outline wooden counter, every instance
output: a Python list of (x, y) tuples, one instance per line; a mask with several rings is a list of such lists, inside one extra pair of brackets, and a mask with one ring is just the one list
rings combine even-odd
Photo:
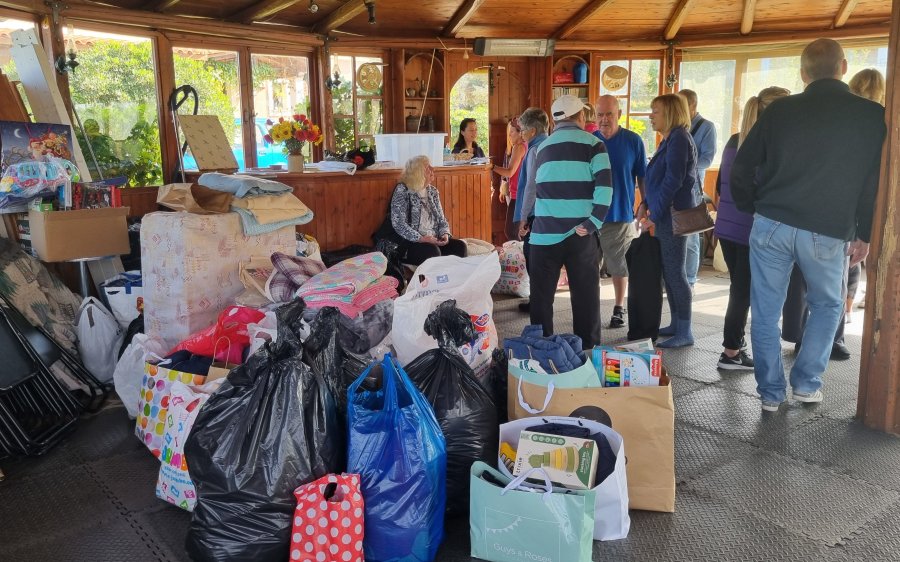
[[(360, 170), (352, 176), (342, 172), (277, 173), (259, 176), (284, 183), (294, 188), (294, 194), (313, 210), (315, 217), (309, 224), (297, 227), (298, 231), (310, 234), (317, 239), (323, 251), (334, 251), (350, 245), (373, 246), (372, 236), (384, 219), (392, 192), (401, 173), (401, 169)], [(447, 219), (453, 236), (457, 238), (476, 238), (491, 242), (491, 170), (485, 166), (450, 166), (435, 168), (436, 182)], [(131, 206), (133, 214), (137, 206), (129, 200), (129, 189), (123, 191), (123, 206)], [(148, 198), (145, 187), (141, 192), (133, 191), (135, 197)], [(196, 180), (197, 174), (188, 174), (188, 181)]]

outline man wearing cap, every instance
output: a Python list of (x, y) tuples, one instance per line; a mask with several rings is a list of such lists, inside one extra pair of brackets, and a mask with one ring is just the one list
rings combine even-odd
[(634, 218), (635, 185), (644, 195), (644, 177), (647, 166), (645, 147), (640, 135), (619, 126), (618, 121), (621, 115), (618, 98), (605, 94), (597, 100), (596, 117), (599, 129), (592, 134), (603, 141), (608, 152), (613, 179), (613, 195), (609, 210), (600, 230), (601, 255), (612, 278), (615, 298), (615, 302), (609, 328), (620, 328), (625, 326), (625, 296), (628, 280), (628, 271), (625, 255), (635, 234)]
[(554, 131), (537, 149), (533, 162), (535, 172), (528, 175), (528, 185), (520, 216), (528, 216), (533, 210), (534, 220), (530, 231), (531, 291), (530, 317), (532, 324), (542, 324), (545, 337), (553, 334), (553, 302), (562, 267), (566, 267), (569, 282), (573, 319), (573, 332), (581, 338), (584, 349), (600, 344), (599, 297), (599, 232), (607, 213), (612, 197), (612, 179), (609, 160), (603, 141), (584, 131), (584, 103), (576, 96), (564, 95), (553, 101), (550, 114), (556, 125)]

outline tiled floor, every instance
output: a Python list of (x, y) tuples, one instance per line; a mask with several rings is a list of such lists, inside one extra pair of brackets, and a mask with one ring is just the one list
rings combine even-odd
[[(632, 530), (627, 540), (595, 544), (594, 560), (632, 560), (641, 561), (900, 560), (900, 438), (868, 430), (852, 420), (855, 406), (862, 311), (856, 311), (846, 339), (853, 356), (849, 361), (831, 363), (825, 377), (826, 401), (813, 407), (790, 403), (775, 415), (761, 415), (752, 373), (718, 372), (715, 365), (720, 349), (722, 316), (727, 298), (727, 276), (708, 270), (698, 285), (695, 300), (695, 347), (667, 352), (665, 357), (675, 393), (677, 506), (674, 515), (632, 511)], [(121, 407), (113, 407), (86, 419), (67, 441), (42, 458), (3, 462), (8, 477), (0, 486), (0, 561), (115, 561), (186, 560), (183, 547), (190, 515), (153, 497), (158, 464), (132, 435), (132, 427)], [(447, 521), (447, 538), (437, 558), (442, 562), (469, 560), (468, 525), (465, 519)], [(517, 334), (528, 319), (516, 309), (517, 299), (497, 300), (495, 315), (502, 335)], [(570, 305), (565, 293), (559, 295), (558, 330), (570, 326)], [(606, 281), (602, 292), (604, 319), (611, 313), (611, 289)], [(604, 330), (604, 342), (621, 341), (625, 330)], [(793, 358), (791, 346), (784, 345), (785, 362), (789, 365)]]

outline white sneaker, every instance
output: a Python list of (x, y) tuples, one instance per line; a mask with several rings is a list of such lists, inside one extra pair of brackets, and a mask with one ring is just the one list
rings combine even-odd
[(761, 405), (762, 410), (768, 412), (777, 412), (782, 403), (783, 402), (779, 402), (762, 400)]
[(792, 392), (792, 396), (795, 401), (806, 403), (817, 403), (823, 401), (824, 396), (820, 389), (812, 393), (801, 393), (794, 391)]

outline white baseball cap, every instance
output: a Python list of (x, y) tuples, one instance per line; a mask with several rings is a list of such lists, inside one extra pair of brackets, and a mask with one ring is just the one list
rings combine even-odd
[(585, 105), (578, 97), (571, 95), (562, 95), (553, 102), (551, 108), (552, 117), (554, 121), (559, 121), (565, 119), (574, 115), (583, 109)]

